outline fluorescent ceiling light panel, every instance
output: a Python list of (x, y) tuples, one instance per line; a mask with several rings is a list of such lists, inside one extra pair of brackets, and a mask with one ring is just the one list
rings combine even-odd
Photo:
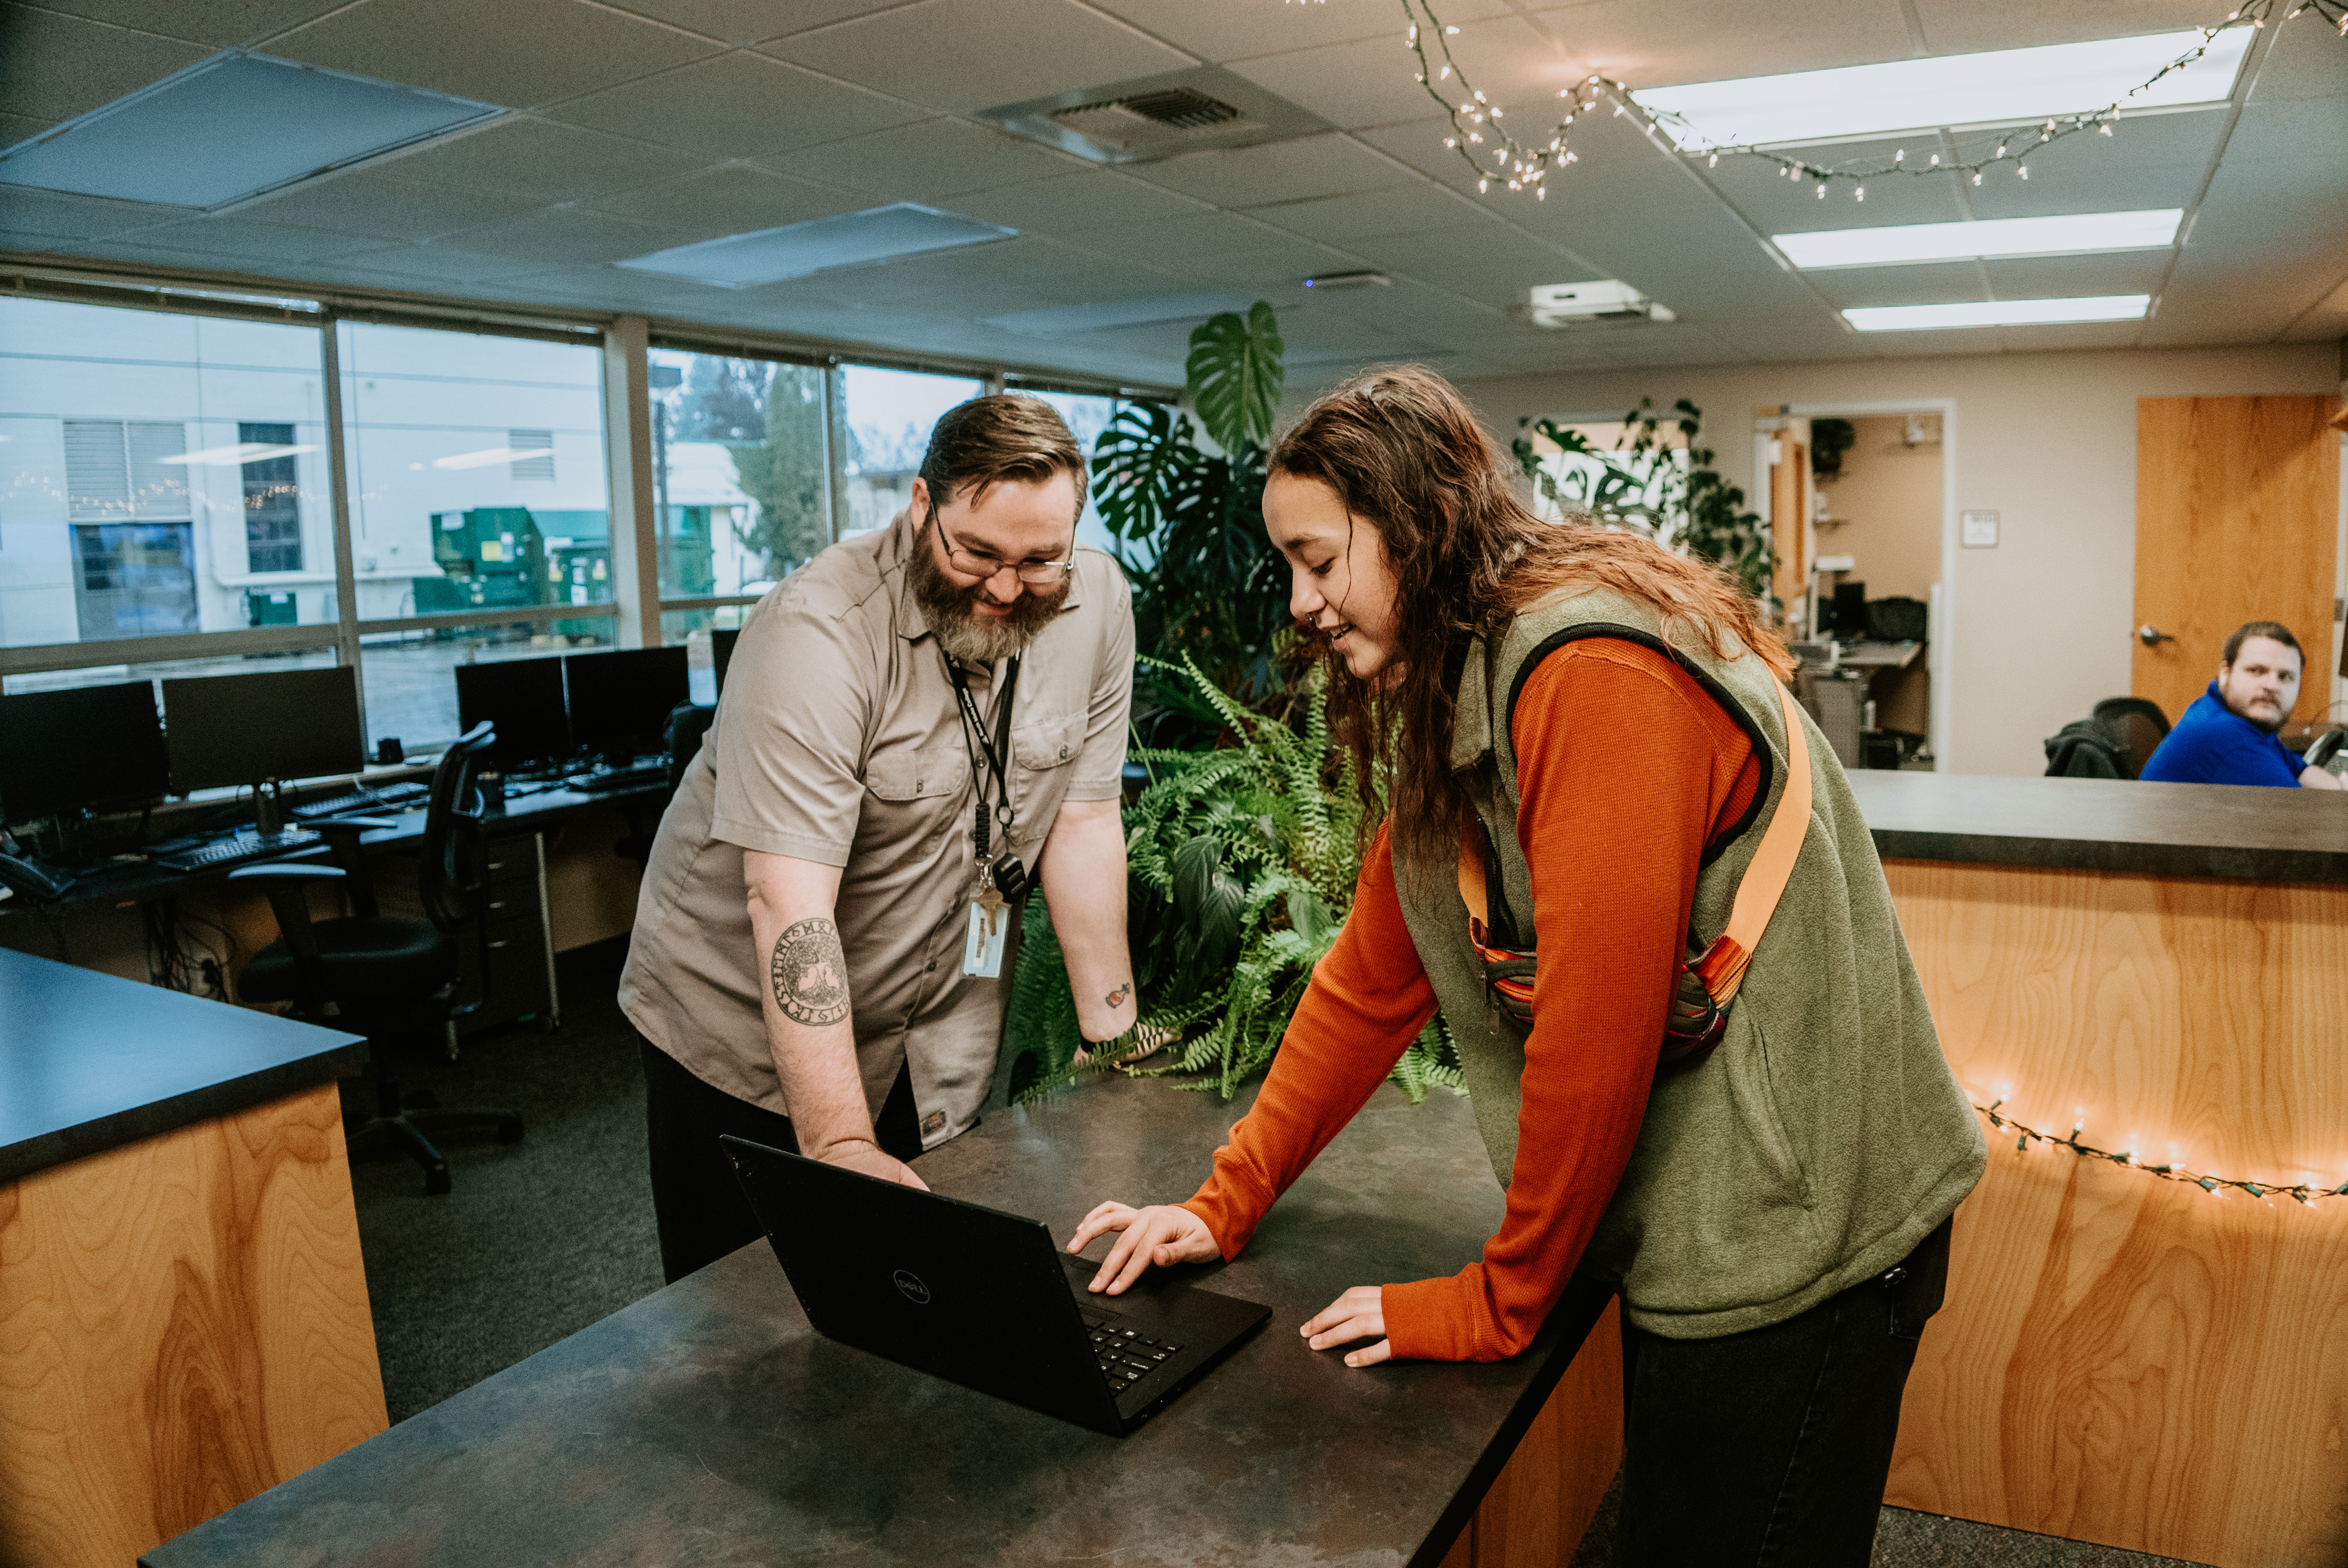
[(1251, 297), (1235, 294), (1211, 293), (1040, 309), (986, 318), (986, 323), (1024, 334), (1049, 336), (1203, 319), (1227, 312), (1245, 313)]
[(2161, 249), (2173, 244), (2183, 210), (2170, 209), (1877, 227), (1772, 235), (1772, 242), (1799, 269), (1818, 269)]
[(896, 204), (678, 247), (616, 262), (619, 267), (681, 277), (722, 287), (744, 288), (921, 252), (1014, 237), (1019, 231), (913, 203)]
[(2149, 295), (2139, 294), (1879, 307), (1847, 307), (1841, 313), (1855, 330), (1865, 332), (1968, 328), (2140, 320), (2148, 312)]
[(2130, 99), (2128, 91), (2204, 41), (2199, 29), (2107, 40), (1903, 61), (1633, 91), (1632, 99), (1663, 120), (1665, 132), (1684, 149), (1847, 139), (1949, 127), (2013, 124), (2097, 110), (2117, 102), (2129, 110), (2212, 103), (2228, 99), (2253, 31), (2247, 26), (2219, 33), (2201, 60)]
[(1, 152), (0, 182), (89, 196), (196, 209), (213, 209), (502, 114), (497, 106), (232, 49)]

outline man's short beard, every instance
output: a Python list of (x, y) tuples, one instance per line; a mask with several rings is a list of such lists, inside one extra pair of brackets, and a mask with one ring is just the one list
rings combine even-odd
[(937, 562), (928, 538), (917, 536), (910, 566), (913, 594), (928, 626), (950, 658), (987, 665), (1023, 651), (1058, 614), (1072, 584), (1066, 577), (1055, 589), (1040, 591), (1026, 586), (1004, 616), (980, 618), (973, 606), (988, 591), (984, 583), (965, 587), (952, 580)]

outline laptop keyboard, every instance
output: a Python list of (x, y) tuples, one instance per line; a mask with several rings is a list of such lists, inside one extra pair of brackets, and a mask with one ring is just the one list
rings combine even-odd
[(1113, 1393), (1119, 1393), (1158, 1368), (1182, 1346), (1148, 1337), (1133, 1328), (1118, 1327), (1114, 1319), (1086, 1310), (1082, 1314), (1099, 1365)]

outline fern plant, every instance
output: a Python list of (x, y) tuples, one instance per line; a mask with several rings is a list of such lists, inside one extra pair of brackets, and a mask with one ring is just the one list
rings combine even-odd
[[(1137, 751), (1152, 781), (1124, 815), (1130, 871), (1129, 938), (1145, 1012), (1136, 1037), (1174, 1036), (1162, 1057), (1128, 1069), (1229, 1096), (1271, 1060), (1317, 962), (1334, 942), (1351, 904), (1358, 862), (1354, 758), (1330, 738), (1324, 678), (1316, 669), (1306, 680), (1300, 728), (1249, 710), (1224, 694), (1192, 660), (1177, 666), (1149, 660), (1159, 678), (1214, 711), (1233, 743), (1210, 751)], [(1080, 1063), (1064, 962), (1040, 900), (1030, 902), (1006, 1029), (1033, 1061), (1014, 1063), (1013, 1091), (1030, 1098), (1117, 1061), (1113, 1052)], [(1415, 1102), (1434, 1084), (1464, 1091), (1456, 1052), (1436, 1022), (1407, 1050), (1393, 1075)]]

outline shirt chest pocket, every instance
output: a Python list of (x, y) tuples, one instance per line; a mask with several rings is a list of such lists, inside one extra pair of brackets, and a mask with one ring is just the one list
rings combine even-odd
[(864, 779), (868, 791), (880, 799), (899, 803), (964, 794), (969, 784), (969, 762), (959, 746), (945, 743), (916, 748), (897, 747), (877, 753), (868, 760)]
[(1022, 845), (1037, 838), (1047, 830), (1073, 774), (1073, 765), (1081, 752), (1085, 722), (1079, 713), (1037, 718), (1015, 729), (1012, 736), (1013, 791), (1020, 811), (1015, 837)]

